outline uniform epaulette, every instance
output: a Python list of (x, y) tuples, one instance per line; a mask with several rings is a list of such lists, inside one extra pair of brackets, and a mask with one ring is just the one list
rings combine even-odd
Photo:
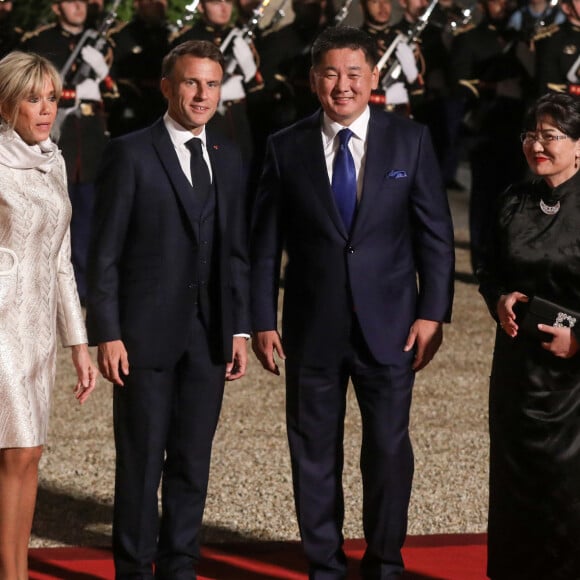
[(108, 34), (108, 36), (114, 35), (124, 29), (129, 23), (129, 21), (118, 21), (110, 30)]
[(546, 26), (541, 27), (533, 37), (532, 39), (534, 43), (535, 42), (542, 39), (547, 38), (551, 36), (560, 29), (560, 24), (551, 24)]
[(56, 27), (58, 25), (55, 23), (50, 23), (38, 27), (35, 29), (24, 34), (21, 39), (21, 42), (25, 42), (28, 40), (37, 36), (41, 33), (45, 31)]
[(172, 44), (185, 33), (192, 29), (192, 25), (187, 25), (177, 30), (176, 30), (169, 35), (169, 42), (170, 46)]

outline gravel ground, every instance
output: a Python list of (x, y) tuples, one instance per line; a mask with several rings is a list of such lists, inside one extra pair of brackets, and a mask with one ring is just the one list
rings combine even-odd
[[(493, 345), (493, 325), (470, 275), (465, 214), (466, 194), (450, 194), (455, 218), (457, 267), (453, 323), (445, 327), (444, 343), (435, 360), (416, 377), (411, 429), (416, 459), (415, 475), (409, 522), (409, 534), (484, 532), (486, 527), (488, 446), (487, 425), (487, 382)], [(261, 370), (253, 356), (248, 375), (240, 381), (227, 385), (222, 414), (215, 442), (204, 530), (206, 541), (264, 540), (296, 540), (298, 536), (293, 507), (290, 471), (285, 432), (283, 380)], [(71, 392), (74, 381), (68, 351), (61, 354), (48, 442), (43, 455), (32, 546), (110, 546), (113, 492), (114, 456), (112, 421), (111, 386), (102, 380), (92, 398), (82, 407), (75, 403)], [(361, 513), (361, 485), (358, 463), (360, 440), (360, 420), (354, 396), (351, 389), (345, 430), (345, 537), (362, 538)]]

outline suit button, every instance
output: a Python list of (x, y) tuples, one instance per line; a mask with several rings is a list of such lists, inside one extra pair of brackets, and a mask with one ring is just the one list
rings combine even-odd
[(347, 253), (352, 254), (356, 253), (355, 252), (355, 248), (349, 245), (346, 248)]
[(196, 287), (196, 286), (193, 282), (189, 282), (188, 284), (188, 288), (191, 289), (195, 289)]

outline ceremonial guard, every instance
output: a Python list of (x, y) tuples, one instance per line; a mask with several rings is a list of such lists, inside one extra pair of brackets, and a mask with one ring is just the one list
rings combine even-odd
[(166, 104), (160, 90), (161, 67), (163, 58), (168, 52), (172, 29), (167, 19), (167, 0), (159, 0), (152, 2), (148, 0), (136, 0), (134, 4), (135, 10), (133, 18), (128, 22), (119, 23), (111, 32), (109, 37), (113, 48), (114, 59), (111, 72), (119, 88), (120, 98), (112, 104), (109, 114), (109, 129), (112, 137), (147, 127), (163, 114)]
[(529, 92), (530, 79), (524, 66), (518, 58), (518, 45), (520, 41), (518, 33), (507, 28), (507, 0), (483, 0), (485, 16), (477, 26), (473, 25), (454, 39), (451, 54), (451, 65), (455, 80), (455, 90), (464, 103), (466, 114), (463, 122), (471, 134), (471, 144), (469, 153), (471, 170), (471, 188), (469, 217), (472, 267), (477, 265), (490, 228), (497, 197), (509, 184), (517, 182), (523, 177), (524, 167), (518, 135), (521, 128), (525, 106), (524, 95)]
[(508, 27), (520, 32), (521, 37), (529, 43), (533, 43), (537, 35), (542, 33), (546, 28), (551, 28), (553, 24), (561, 24), (567, 19), (559, 7), (558, 2), (553, 3), (553, 0), (528, 0), (524, 5), (513, 12), (509, 18)]
[[(58, 21), (23, 35), (20, 47), (23, 51), (37, 53), (49, 59), (61, 73), (64, 86), (52, 135), (62, 151), (66, 163), (69, 194), (72, 206), (71, 235), (72, 260), (80, 298), (82, 303), (86, 296), (86, 266), (92, 214), (94, 201), (94, 182), (98, 165), (107, 140), (106, 118), (104, 108), (104, 100), (117, 98), (116, 86), (109, 74), (109, 66), (111, 55), (110, 47), (105, 45), (105, 54), (94, 47), (91, 42), (85, 41), (85, 23), (87, 15), (87, 2), (79, 0), (66, 0), (52, 3), (52, 9)], [(81, 74), (86, 69), (88, 74)], [(76, 58), (71, 57), (76, 52)]]
[(253, 138), (248, 116), (246, 97), (248, 93), (263, 89), (262, 77), (258, 70), (257, 54), (243, 29), (236, 28), (231, 25), (233, 6), (232, 0), (201, 0), (198, 6), (198, 11), (201, 16), (193, 25), (184, 27), (173, 39), (171, 45), (173, 47), (187, 40), (201, 40), (210, 41), (220, 48), (226, 59), (226, 69), (222, 83), (220, 104), (217, 112), (211, 120), (209, 126), (223, 133), (239, 145), (249, 169), (253, 159)]
[[(362, 28), (372, 36), (375, 41), (380, 65), (380, 77), (379, 88), (373, 91), (371, 97), (371, 103), (389, 111), (394, 111), (409, 117), (414, 106), (424, 96), (424, 86), (423, 77), (419, 69), (423, 62), (420, 52), (416, 46), (412, 46), (404, 40), (399, 42), (399, 34), (406, 34), (409, 30), (402, 30), (397, 26), (389, 26), (392, 10), (391, 0), (361, 0), (364, 17)], [(390, 52), (392, 56), (385, 61), (384, 56), (386, 52)], [(398, 76), (394, 79), (393, 71), (399, 69)]]
[(580, 0), (561, 0), (561, 7), (566, 17), (564, 24), (545, 27), (539, 31), (535, 38), (536, 56), (536, 81), (537, 93), (541, 95), (549, 91), (558, 92), (564, 92), (580, 97)]

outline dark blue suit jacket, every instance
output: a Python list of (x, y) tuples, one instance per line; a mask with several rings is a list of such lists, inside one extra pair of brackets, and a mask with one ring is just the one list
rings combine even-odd
[[(194, 314), (194, 297), (191, 283), (195, 265), (195, 250), (199, 240), (195, 227), (196, 213), (192, 188), (183, 172), (164, 122), (160, 120), (150, 127), (111, 141), (105, 153), (97, 184), (98, 189), (90, 257), (89, 293), (87, 303), (87, 325), (91, 344), (120, 339), (124, 341), (132, 367), (170, 368), (184, 351), (191, 337), (189, 321)], [(214, 263), (212, 295), (219, 317), (211, 335), (215, 354), (225, 362), (231, 360), (233, 333), (249, 332), (249, 273), (246, 233), (246, 181), (240, 153), (235, 145), (207, 130), (207, 142), (216, 193), (216, 231), (214, 237)]]
[(319, 366), (339, 356), (348, 340), (354, 311), (368, 346), (376, 361), (382, 364), (400, 363), (411, 358), (402, 351), (411, 325), (418, 318), (449, 322), (452, 302), (454, 265), (453, 231), (447, 198), (428, 131), (424, 126), (391, 114), (372, 110), (369, 127), (363, 189), (351, 236), (347, 233), (335, 205), (326, 169), (322, 145), (320, 112), (272, 136), (269, 141), (264, 169), (254, 208), (252, 242), (252, 325), (254, 331), (275, 329), (280, 261), (283, 248), (287, 251), (288, 261), (285, 272), (282, 339), (287, 356), (305, 365)]

